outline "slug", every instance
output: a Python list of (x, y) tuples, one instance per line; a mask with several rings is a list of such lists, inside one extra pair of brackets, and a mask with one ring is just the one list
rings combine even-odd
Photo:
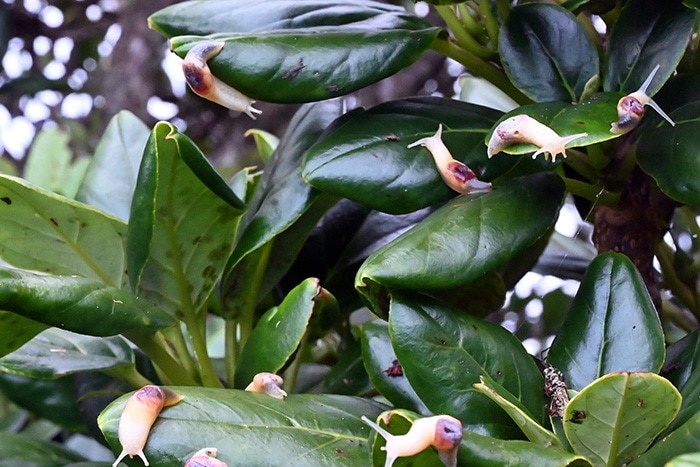
[(204, 448), (196, 452), (184, 465), (184, 467), (228, 467), (227, 464), (217, 459), (216, 458), (218, 451), (216, 448), (208, 447), (210, 448)]
[(658, 63), (638, 90), (620, 99), (617, 105), (618, 121), (611, 124), (610, 132), (618, 134), (624, 134), (635, 128), (639, 123), (645, 112), (645, 106), (648, 105), (651, 107), (673, 126), (675, 126), (675, 122), (645, 93), (653, 79), (660, 66)]
[(442, 124), (439, 124), (438, 130), (433, 136), (421, 139), (412, 143), (407, 146), (409, 148), (420, 146), (426, 147), (432, 156), (443, 181), (452, 189), (457, 192), (463, 194), (477, 192), (485, 192), (491, 190), (491, 183), (486, 182), (479, 180), (473, 170), (460, 161), (455, 160), (441, 139), (442, 129)]
[(251, 106), (255, 101), (213, 76), (206, 61), (218, 55), (226, 43), (220, 41), (216, 42), (207, 42), (196, 45), (189, 50), (184, 59), (182, 66), (186, 82), (195, 94), (235, 111), (243, 112), (255, 121), (255, 114), (261, 114), (262, 111)]
[(245, 389), (247, 391), (266, 394), (277, 399), (284, 399), (288, 394), (281, 388), (284, 382), (282, 378), (276, 374), (265, 372), (260, 373), (256, 374), (253, 380)]
[(419, 419), (414, 422), (408, 432), (403, 435), (394, 435), (388, 432), (364, 416), (361, 417), (364, 422), (376, 431), (386, 440), (386, 444), (381, 449), (387, 453), (385, 467), (391, 467), (397, 458), (412, 456), (421, 452), (430, 446), (435, 447), (444, 465), (448, 467), (457, 467), (457, 451), (463, 436), (463, 429), (461, 421), (448, 415), (439, 415)]
[(552, 157), (552, 162), (556, 161), (556, 156), (560, 154), (566, 158), (565, 147), (569, 142), (587, 136), (585, 132), (563, 137), (558, 135), (554, 130), (525, 114), (521, 114), (509, 118), (503, 121), (495, 128), (489, 141), (487, 154), (489, 158), (511, 145), (519, 143), (528, 143), (533, 144), (539, 148), (532, 156), (533, 160), (538, 154), (545, 154), (546, 160), (548, 152)]
[(116, 467), (127, 454), (131, 458), (135, 455), (139, 456), (147, 467), (149, 463), (143, 450), (153, 424), (163, 408), (176, 404), (181, 401), (184, 397), (168, 389), (152, 385), (147, 385), (135, 392), (127, 401), (120, 418), (118, 429), (118, 438), (123, 450), (112, 465)]

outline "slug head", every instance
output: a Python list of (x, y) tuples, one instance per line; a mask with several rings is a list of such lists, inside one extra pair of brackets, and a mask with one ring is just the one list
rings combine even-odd
[(620, 99), (617, 106), (618, 121), (611, 125), (611, 132), (618, 134), (623, 134), (629, 132), (637, 126), (644, 115), (645, 111), (644, 105), (636, 96), (628, 95)]

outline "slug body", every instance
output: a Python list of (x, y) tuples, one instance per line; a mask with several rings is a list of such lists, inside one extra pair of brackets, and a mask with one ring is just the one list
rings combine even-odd
[(443, 463), (448, 467), (457, 467), (457, 451), (463, 436), (463, 430), (462, 423), (456, 418), (446, 415), (439, 415), (416, 420), (405, 435), (393, 435), (363, 415), (362, 420), (376, 431), (386, 440), (386, 444), (381, 449), (387, 452), (385, 467), (391, 467), (397, 458), (412, 456), (421, 452), (430, 446), (435, 447)]
[(635, 128), (639, 123), (645, 112), (645, 106), (649, 105), (651, 107), (673, 126), (675, 126), (673, 120), (645, 93), (661, 65), (657, 65), (645, 80), (640, 89), (620, 99), (617, 105), (618, 121), (611, 124), (610, 132), (618, 134), (623, 134), (628, 132)]
[(533, 159), (540, 154), (551, 155), (553, 163), (559, 154), (566, 158), (565, 147), (569, 142), (587, 136), (587, 133), (580, 133), (568, 136), (560, 136), (552, 129), (529, 116), (524, 114), (511, 117), (500, 123), (494, 130), (488, 144), (488, 154), (489, 158), (511, 145), (521, 143), (533, 144), (539, 148), (533, 155)]
[(183, 397), (166, 388), (151, 385), (147, 385), (135, 392), (128, 400), (121, 414), (118, 429), (118, 438), (122, 447), (122, 451), (112, 466), (117, 466), (122, 459), (127, 455), (131, 458), (135, 455), (139, 456), (147, 467), (149, 464), (143, 450), (153, 424), (163, 408), (178, 403)]
[(473, 170), (461, 162), (454, 159), (448, 149), (444, 144), (441, 138), (442, 130), (442, 125), (440, 124), (436, 133), (432, 137), (423, 138), (408, 145), (408, 149), (418, 146), (426, 147), (433, 157), (434, 160), (443, 181), (453, 190), (463, 194), (469, 193), (490, 191), (492, 187), (490, 183), (479, 180)]
[(184, 59), (182, 66), (186, 82), (192, 91), (202, 97), (232, 110), (246, 113), (251, 119), (256, 119), (255, 115), (263, 112), (253, 107), (255, 101), (215, 77), (208, 66), (207, 61), (220, 53), (224, 46), (224, 41), (200, 43), (189, 50)]
[(215, 448), (203, 448), (195, 453), (184, 465), (184, 467), (228, 467), (227, 464), (217, 459), (216, 458), (218, 450)]
[(278, 399), (284, 399), (288, 394), (281, 388), (284, 382), (282, 378), (274, 373), (263, 372), (255, 375), (253, 380), (244, 390), (252, 392), (263, 393)]

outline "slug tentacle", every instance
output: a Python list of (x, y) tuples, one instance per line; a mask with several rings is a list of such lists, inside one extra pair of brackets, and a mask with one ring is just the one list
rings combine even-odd
[(534, 144), (539, 149), (532, 155), (533, 159), (540, 154), (545, 154), (545, 159), (549, 153), (554, 163), (558, 154), (566, 157), (565, 147), (570, 142), (589, 135), (585, 132), (567, 136), (560, 136), (548, 126), (541, 123), (527, 115), (523, 114), (511, 117), (503, 121), (495, 128), (489, 141), (487, 153), (489, 158), (511, 145), (522, 143)]
[(463, 430), (461, 422), (456, 418), (446, 415), (440, 415), (418, 419), (414, 422), (408, 432), (403, 435), (394, 435), (388, 432), (365, 416), (361, 417), (364, 422), (375, 430), (386, 440), (386, 444), (381, 449), (387, 453), (385, 467), (391, 467), (397, 458), (412, 456), (432, 446), (437, 450), (441, 460), (448, 467), (456, 467), (457, 459), (457, 450), (462, 440)]
[(225, 44), (222, 40), (215, 42), (207, 42), (196, 45), (189, 50), (184, 59), (182, 66), (186, 81), (192, 91), (202, 97), (235, 111), (244, 112), (252, 119), (256, 119), (255, 114), (262, 114), (260, 110), (253, 107), (255, 101), (215, 77), (208, 66), (207, 61), (219, 54)]
[(141, 458), (145, 465), (150, 465), (143, 451), (152, 426), (163, 408), (178, 403), (184, 397), (168, 389), (152, 385), (147, 385), (135, 392), (127, 401), (120, 418), (118, 429), (118, 438), (123, 450), (112, 465), (116, 467), (122, 459), (128, 455), (131, 459), (135, 455)]
[(255, 375), (252, 382), (244, 389), (247, 391), (261, 393), (263, 393), (278, 399), (284, 399), (288, 394), (281, 388), (284, 382), (281, 377), (273, 373), (262, 372)]
[(433, 157), (434, 160), (443, 181), (452, 189), (460, 193), (469, 193), (491, 191), (491, 183), (486, 182), (479, 180), (473, 170), (461, 162), (454, 159), (449, 150), (444, 144), (441, 137), (442, 133), (442, 124), (439, 124), (437, 132), (432, 136), (420, 139), (406, 146), (409, 148), (420, 146), (426, 147)]
[(639, 123), (645, 112), (645, 105), (651, 107), (673, 126), (675, 126), (675, 122), (661, 109), (659, 105), (648, 96), (646, 92), (660, 66), (657, 64), (638, 90), (620, 99), (617, 106), (618, 117), (618, 121), (611, 124), (610, 132), (618, 134), (623, 134), (628, 132), (635, 128)]

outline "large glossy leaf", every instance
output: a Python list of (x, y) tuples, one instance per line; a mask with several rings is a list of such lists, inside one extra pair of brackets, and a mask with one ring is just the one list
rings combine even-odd
[(126, 224), (95, 209), (40, 189), (18, 178), (0, 175), (0, 258), (13, 266), (58, 275), (77, 275), (115, 287), (122, 285), (126, 281), (125, 269), (126, 265), (125, 254)]
[[(547, 102), (522, 106), (502, 116), (487, 133), (485, 141), (489, 141), (494, 130), (502, 121), (513, 116), (524, 114), (532, 117), (539, 122), (548, 126), (561, 136), (565, 136), (585, 132), (589, 135), (567, 143), (567, 147), (584, 146), (601, 142), (616, 138), (621, 135), (610, 132), (610, 125), (617, 120), (616, 104), (623, 95), (619, 93), (601, 93), (592, 96), (583, 102), (576, 104), (569, 104), (561, 102)], [(538, 149), (534, 144), (518, 143), (505, 148), (503, 152), (516, 155), (531, 153)]]
[(383, 247), (368, 258), (357, 273), (355, 286), (371, 302), (376, 301), (377, 287), (435, 291), (452, 289), (483, 279), (486, 274), (503, 265), (533, 245), (548, 232), (556, 219), (563, 197), (563, 182), (556, 176), (548, 172), (513, 180), (501, 186), (496, 186), (493, 192), (473, 197), (458, 197), (428, 217), (410, 231)]
[(397, 359), (390, 340), (388, 325), (385, 321), (375, 320), (364, 324), (362, 328), (362, 352), (364, 364), (370, 379), (375, 388), (396, 407), (415, 411), (427, 416), (432, 414), (418, 396), (405, 376)]
[(51, 380), (31, 378), (7, 373), (0, 372), (0, 390), (17, 405), (31, 411), (34, 415), (50, 421), (73, 432), (86, 432), (86, 427), (78, 405), (75, 379), (72, 375)]
[(278, 372), (296, 351), (309, 327), (313, 312), (319, 314), (324, 312), (323, 308), (327, 306), (337, 306), (333, 297), (324, 289), (320, 285), (318, 279), (312, 278), (304, 281), (290, 292), (278, 307), (273, 307), (260, 318), (244, 347), (240, 356), (240, 364), (236, 373), (236, 385), (241, 388), (246, 387), (258, 372)]
[(354, 200), (378, 210), (391, 213), (406, 213), (447, 200), (455, 194), (442, 181), (429, 152), (423, 148), (408, 149), (407, 145), (417, 140), (435, 134), (439, 124), (443, 124), (443, 139), (455, 158), (467, 164), (483, 179), (489, 181), (511, 168), (516, 161), (487, 159), (484, 138), (488, 130), (503, 113), (496, 110), (452, 100), (430, 97), (405, 99), (384, 103), (365, 111), (357, 110), (347, 116), (310, 149), (304, 163), (303, 175), (307, 181), (320, 189)]
[(646, 172), (653, 177), (663, 192), (672, 198), (683, 203), (694, 205), (700, 205), (700, 164), (697, 157), (697, 135), (700, 130), (700, 101), (694, 101), (672, 112), (671, 116), (677, 124), (673, 127), (664, 124), (651, 128), (641, 134), (638, 149), (638, 158), (640, 166)]
[(194, 143), (168, 123), (160, 122), (154, 127), (145, 150), (132, 206), (128, 235), (129, 275), (132, 287), (143, 298), (174, 314), (184, 309), (197, 310), (203, 305), (221, 274), (232, 248), (234, 233), (240, 217), (241, 202), (209, 164)]
[(627, 2), (614, 26), (609, 39), (608, 52), (605, 58), (605, 74), (602, 87), (607, 91), (622, 91), (626, 93), (636, 91), (656, 65), (661, 66), (646, 93), (653, 96), (674, 71), (684, 53), (695, 23), (696, 13), (684, 7), (679, 0), (671, 0), (660, 2), (653, 0), (635, 0)]
[[(302, 106), (289, 123), (289, 127), (275, 151), (249, 204), (249, 210), (244, 214), (242, 232), (225, 268), (222, 290), (229, 306), (225, 313), (235, 312), (239, 302), (245, 299), (253, 288), (249, 282), (255, 278), (249, 271), (260, 266), (260, 258), (248, 255), (256, 251), (260, 253), (261, 247), (272, 241), (268, 262), (258, 296), (264, 296), (287, 271), (318, 220), (336, 200), (334, 196), (320, 193), (302, 180), (300, 165), (305, 151), (315, 142), (326, 127), (342, 113), (342, 104), (338, 99)], [(309, 276), (304, 275), (300, 281)]]
[(555, 339), (548, 354), (548, 361), (565, 374), (570, 388), (579, 390), (605, 374), (623, 371), (646, 371), (658, 373), (663, 365), (665, 354), (664, 337), (659, 318), (642, 278), (632, 263), (626, 256), (616, 253), (607, 253), (599, 256), (592, 262), (588, 269), (561, 330)]
[(0, 311), (0, 357), (1, 357), (17, 349), (47, 327), (46, 325), (17, 314), (5, 311)]
[(597, 51), (583, 27), (572, 13), (560, 6), (539, 3), (518, 6), (513, 8), (501, 30), (499, 41), (499, 50), (506, 74), (519, 90), (536, 102), (554, 101), (577, 102), (582, 96), (587, 83), (597, 75), (599, 71)]
[(159, 31), (167, 37), (182, 35), (203, 35), (228, 32), (246, 32), (347, 25), (371, 27), (386, 26), (390, 19), (396, 21), (400, 20), (405, 12), (404, 8), (373, 1), (362, 0), (346, 1), (302, 0), (267, 0), (263, 9), (259, 5), (235, 0), (190, 0), (167, 7), (151, 15), (148, 20), (150, 27)]
[(68, 449), (56, 443), (40, 440), (33, 436), (26, 434), (19, 434), (7, 432), (0, 432), (0, 467), (26, 466), (37, 467), (63, 467), (67, 465), (85, 460), (83, 457)]
[(467, 430), (492, 436), (509, 438), (523, 436), (508, 415), (489, 399), (474, 389), (473, 384), (479, 383), (481, 375), (486, 375), (510, 391), (540, 422), (544, 416), (543, 377), (536, 365), (517, 339), (502, 327), (477, 319), (429, 300), (393, 295), (389, 319), (389, 327), (393, 348), (407, 378), (413, 388), (428, 408), (434, 413), (445, 413), (460, 418)]
[(120, 336), (101, 338), (86, 336), (53, 328), (44, 331), (29, 342), (16, 351), (0, 359), (0, 371), (11, 373), (33, 378), (53, 379), (78, 372), (91, 371), (103, 371), (134, 366), (134, 356), (128, 342)]
[(109, 336), (136, 330), (154, 330), (171, 326), (175, 322), (170, 316), (127, 291), (106, 286), (99, 282), (76, 276), (54, 276), (39, 274), (27, 271), (0, 268), (0, 309), (18, 314), (49, 326), (54, 326), (84, 334), (96, 336)]
[(128, 220), (132, 199), (141, 159), (149, 134), (149, 130), (144, 123), (129, 111), (122, 111), (113, 117), (106, 129), (97, 147), (82, 184), (77, 194), (76, 199), (91, 205), (127, 222)]
[(360, 28), (324, 27), (305, 29), (277, 30), (261, 33), (221, 34), (205, 36), (179, 36), (171, 39), (171, 49), (182, 58), (195, 45), (214, 40), (226, 43), (218, 55), (209, 60), (209, 66), (213, 74), (222, 81), (254, 99), (272, 102), (288, 103), (311, 102), (344, 95), (392, 75), (416, 61), (428, 47), (439, 32), (438, 28), (426, 27), (424, 21), (403, 21), (402, 27), (383, 29), (374, 27)]
[(545, 447), (555, 446), (562, 447), (561, 443), (554, 433), (543, 427), (540, 422), (534, 420), (522, 403), (517, 399), (508, 391), (489, 377), (485, 375), (481, 375), (479, 383), (473, 385), (475, 389), (488, 397), (504, 410), (518, 426), (528, 439), (532, 442)]
[(589, 458), (597, 466), (612, 466), (623, 465), (643, 453), (677, 414), (681, 401), (681, 396), (671, 383), (654, 373), (614, 373), (602, 377), (580, 391), (565, 408), (564, 421), (564, 431), (574, 451)]
[(69, 147), (69, 135), (60, 129), (42, 129), (35, 137), (30, 150), (26, 158), (23, 177), (30, 183), (69, 198), (73, 198), (84, 175), (89, 159), (81, 159), (72, 164), (73, 155)]
[[(173, 389), (185, 398), (177, 405), (164, 409), (151, 430), (145, 452), (151, 464), (163, 467), (181, 467), (186, 459), (202, 447), (211, 446), (218, 448), (218, 458), (230, 466), (277, 465), (320, 467), (370, 465), (368, 438), (371, 430), (359, 419), (363, 415), (373, 419), (387, 407), (370, 400), (345, 396), (293, 394), (281, 401), (265, 395), (242, 391), (182, 387)], [(121, 450), (117, 438), (118, 419), (128, 396), (127, 394), (107, 407), (98, 420), (99, 426), (115, 453)], [(138, 459), (129, 465), (140, 465)]]
[(251, 200), (243, 221), (244, 226), (236, 247), (229, 261), (228, 270), (249, 253), (260, 247), (288, 228), (307, 210), (319, 194), (301, 178), (300, 169), (301, 161), (305, 152), (318, 138), (321, 133), (333, 120), (342, 114), (342, 102), (337, 100), (303, 106), (290, 121), (289, 128), (278, 145)]
[(630, 464), (630, 467), (656, 467), (664, 464), (670, 460), (681, 454), (696, 452), (700, 443), (700, 413), (696, 413), (691, 419), (670, 434), (662, 438), (648, 451)]

